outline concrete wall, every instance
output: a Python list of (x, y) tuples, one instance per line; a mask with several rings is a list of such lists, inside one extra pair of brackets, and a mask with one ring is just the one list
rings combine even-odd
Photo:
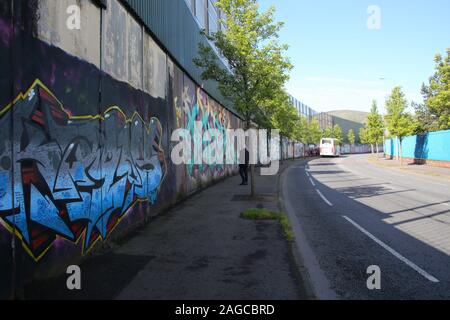
[(305, 146), (301, 143), (294, 141), (292, 141), (285, 137), (281, 137), (280, 147), (281, 149), (280, 154), (281, 152), (281, 159), (283, 160), (299, 158), (305, 156), (305, 152), (306, 150)]
[[(345, 144), (341, 146), (341, 153), (344, 154), (355, 154), (370, 153), (372, 149), (371, 150), (371, 146), (366, 144), (366, 145), (357, 144), (353, 145), (347, 144)], [(381, 154), (383, 151), (383, 147), (384, 146), (380, 145), (378, 150)], [(374, 152), (376, 152), (376, 148), (374, 145)]]
[(294, 158), (299, 158), (304, 156), (306, 151), (305, 146), (301, 143), (294, 143)]
[[(0, 138), (0, 298), (9, 298), (30, 279), (50, 276), (65, 270), (68, 265), (79, 262), (106, 241), (121, 236), (182, 198), (202, 187), (237, 171), (235, 166), (207, 165), (174, 166), (169, 158), (173, 146), (170, 142), (170, 134), (176, 127), (194, 131), (193, 121), (202, 120), (202, 130), (213, 128), (223, 130), (242, 127), (241, 120), (216, 102), (184, 73), (155, 42), (138, 21), (116, 0), (109, 0), (107, 10), (102, 10), (91, 1), (49, 0), (5, 0), (0, 2)], [(65, 22), (68, 16), (65, 9), (70, 4), (78, 4), (81, 9), (81, 31), (66, 29)]]
[[(420, 136), (411, 136), (404, 138), (402, 143), (403, 147), (403, 151), (402, 156), (407, 160), (418, 163), (426, 163), (445, 166), (450, 166), (450, 130), (445, 131), (439, 131)], [(398, 139), (389, 139), (385, 141), (385, 152), (388, 157), (399, 157), (400, 153), (399, 150), (399, 143)]]
[(156, 38), (164, 47), (168, 49), (172, 57), (182, 69), (189, 73), (192, 79), (198, 83), (202, 83), (203, 87), (214, 98), (229, 109), (233, 111), (234, 107), (231, 102), (222, 96), (216, 82), (212, 81), (202, 81), (201, 76), (201, 69), (197, 68), (192, 59), (198, 56), (198, 43), (209, 45), (209, 41), (200, 32), (202, 28), (196, 22), (186, 1), (182, 0), (122, 0), (122, 2), (128, 5), (138, 17), (140, 17)]
[[(99, 67), (100, 67), (100, 12), (102, 10), (90, 1), (70, 0), (64, 0), (52, 1), (47, 0), (45, 1), (38, 1), (38, 10), (39, 22), (37, 25), (39, 38), (53, 45), (63, 48), (67, 52)], [(62, 14), (72, 5), (78, 6), (81, 10), (81, 26), (82, 30), (89, 30), (89, 32), (75, 32), (67, 28), (67, 20), (68, 14)]]

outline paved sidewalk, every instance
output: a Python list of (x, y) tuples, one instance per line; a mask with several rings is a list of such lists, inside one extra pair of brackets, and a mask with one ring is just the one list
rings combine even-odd
[[(236, 176), (225, 180), (193, 196), (166, 213), (156, 218), (145, 227), (139, 230), (122, 245), (111, 252), (88, 260), (81, 266), (83, 277), (83, 290), (78, 292), (69, 292), (65, 287), (65, 275), (44, 284), (39, 284), (39, 291), (36, 287), (27, 289), (30, 298), (91, 299), (205, 299), (300, 299), (307, 298), (291, 249), (291, 245), (284, 239), (278, 221), (252, 221), (240, 219), (239, 215), (245, 208), (262, 207), (278, 211), (278, 176), (257, 176), (256, 180), (257, 192), (263, 196), (256, 201), (246, 201), (242, 199), (249, 193), (249, 187), (239, 186), (240, 178)], [(285, 161), (283, 167), (291, 165), (294, 161)]]
[(367, 160), (377, 165), (396, 170), (400, 170), (404, 172), (412, 173), (413, 174), (424, 175), (438, 179), (450, 180), (450, 168), (433, 166), (429, 165), (407, 164), (406, 162), (402, 165), (400, 165), (400, 161), (396, 160), (392, 160), (384, 158), (380, 155), (380, 157), (377, 161), (376, 156), (368, 155)]

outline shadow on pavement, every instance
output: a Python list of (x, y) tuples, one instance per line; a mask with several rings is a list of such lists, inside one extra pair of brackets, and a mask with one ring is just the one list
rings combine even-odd
[(400, 190), (394, 190), (390, 188), (383, 186), (386, 184), (375, 184), (371, 185), (363, 185), (355, 187), (351, 187), (337, 188), (335, 190), (353, 199), (367, 198), (391, 194), (405, 193), (406, 192), (414, 191), (414, 189)]
[(316, 171), (310, 172), (314, 175), (327, 175), (340, 174), (349, 173), (351, 172), (340, 170), (329, 170), (327, 171)]
[(81, 266), (82, 286), (82, 290), (77, 290), (71, 291), (67, 289), (66, 283), (68, 275), (64, 274), (51, 279), (36, 281), (25, 288), (25, 298), (33, 300), (41, 299), (48, 300), (111, 300), (134, 278), (141, 268), (142, 268), (154, 257), (142, 255), (104, 254), (86, 260)]
[[(414, 229), (399, 229), (400, 225), (430, 218), (448, 213), (449, 210), (437, 212), (428, 216), (390, 223), (385, 220), (397, 214), (423, 207), (408, 208), (403, 211), (383, 212), (357, 201), (358, 198), (400, 193), (412, 190), (391, 191), (391, 189), (375, 185), (334, 189), (316, 180), (317, 187), (335, 205), (329, 208), (315, 193), (303, 187), (310, 184), (302, 171), (298, 169), (297, 174), (290, 174), (286, 186), (289, 197), (311, 245), (315, 251), (322, 269), (330, 280), (337, 294), (344, 299), (450, 299), (450, 274), (447, 269), (450, 264), (450, 256), (445, 252), (450, 240), (449, 234), (443, 234), (440, 228), (445, 222), (426, 223), (417, 225)], [(407, 265), (360, 231), (349, 224), (342, 216), (348, 216), (386, 244), (439, 280), (439, 283), (433, 283)], [(382, 291), (367, 290), (366, 283), (367, 278), (366, 267), (376, 264), (382, 269)], [(305, 189), (302, 193), (298, 188)], [(436, 239), (439, 234), (442, 239)]]

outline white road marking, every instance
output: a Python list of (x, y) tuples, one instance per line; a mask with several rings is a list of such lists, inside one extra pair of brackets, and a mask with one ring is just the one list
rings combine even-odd
[(448, 203), (440, 203), (445, 206), (450, 206), (450, 204)]
[(296, 255), (304, 262), (305, 270), (311, 282), (310, 282), (314, 296), (321, 300), (335, 300), (339, 298), (331, 287), (331, 285), (328, 279), (325, 275), (319, 264), (316, 256), (306, 239), (305, 233), (296, 213), (297, 209), (293, 207), (292, 202), (289, 195), (287, 182), (288, 182), (287, 176), (291, 173), (289, 169), (283, 173), (281, 181), (282, 181), (282, 191), (281, 195), (286, 208), (287, 213), (295, 234), (296, 248)]
[(345, 219), (359, 230), (378, 244), (390, 253), (420, 274), (428, 280), (432, 282), (437, 283), (439, 282), (439, 280), (431, 275), (421, 268), (406, 258), (386, 244), (377, 238), (369, 232), (355, 222), (351, 219), (346, 216), (343, 216), (344, 220)]
[(315, 182), (311, 179), (313, 178), (309, 178), (310, 181), (313, 186), (316, 186)]
[(306, 171), (306, 175), (309, 177), (310, 177), (310, 173)]
[(315, 189), (316, 191), (319, 195), (329, 206), (333, 206), (333, 204), (319, 191), (321, 190)]

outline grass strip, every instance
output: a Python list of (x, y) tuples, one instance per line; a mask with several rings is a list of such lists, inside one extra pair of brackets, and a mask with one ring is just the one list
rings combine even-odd
[(286, 240), (290, 242), (294, 241), (294, 233), (290, 221), (285, 213), (274, 212), (264, 208), (250, 208), (241, 213), (241, 218), (249, 220), (278, 220), (281, 226), (283, 235)]

